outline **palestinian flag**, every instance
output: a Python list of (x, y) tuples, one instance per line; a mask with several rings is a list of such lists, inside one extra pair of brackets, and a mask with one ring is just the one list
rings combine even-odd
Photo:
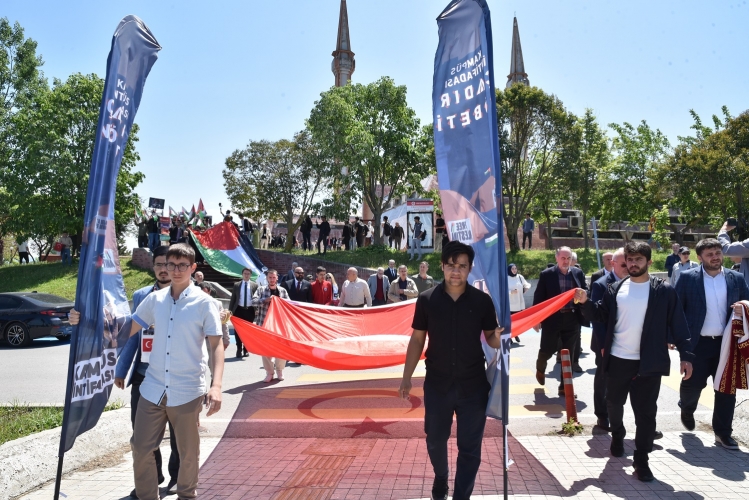
[(223, 222), (201, 233), (190, 232), (191, 236), (197, 247), (207, 262), (216, 270), (229, 276), (240, 277), (243, 269), (248, 267), (253, 273), (251, 279), (265, 285), (266, 281), (264, 273), (266, 269), (260, 260), (252, 244), (247, 236), (239, 233), (236, 227), (230, 222)]
[(141, 220), (143, 219), (144, 215), (142, 209), (137, 206), (135, 208), (135, 218), (140, 221)]
[(169, 207), (169, 212), (170, 218), (173, 218), (177, 216), (178, 215), (176, 211), (170, 206)]
[(203, 219), (207, 214), (206, 210), (205, 209), (201, 198), (199, 202), (196, 214), (199, 219)]

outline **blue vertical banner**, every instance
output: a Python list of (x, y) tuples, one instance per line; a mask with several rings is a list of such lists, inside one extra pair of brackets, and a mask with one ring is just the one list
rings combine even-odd
[(498, 351), (485, 344), (490, 381), (492, 385), (487, 415), (508, 423), (510, 331), (511, 326), (502, 209), (502, 186), (493, 69), (493, 56), (490, 13), (485, 0), (453, 0), (438, 17), (439, 43), (436, 53), (433, 86), (433, 118), (435, 151), (442, 208), (450, 240), (471, 245), (475, 251), (474, 267), (468, 279), (469, 284), (490, 293), (497, 311), (499, 324), (505, 329), (501, 337), (501, 347)]
[(138, 17), (130, 15), (122, 19), (114, 34), (107, 64), (106, 77), (97, 128), (86, 200), (75, 307), (82, 315), (71, 339), (68, 377), (60, 447), (60, 457), (73, 446), (77, 436), (94, 427), (107, 403), (113, 386), (116, 361), (119, 352), (128, 339), (131, 321), (129, 307), (121, 271), (114, 224), (114, 208), (116, 181), (126, 145), (141, 98), (146, 78), (157, 57), (160, 46), (146, 25)]

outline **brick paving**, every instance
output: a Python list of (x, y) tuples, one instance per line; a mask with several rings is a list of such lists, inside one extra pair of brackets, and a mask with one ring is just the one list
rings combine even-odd
[[(370, 439), (264, 438), (203, 438), (202, 443), (204, 461), (201, 467), (198, 499), (265, 499), (269, 500), (314, 499), (326, 500), (411, 499), (429, 498), (433, 478), (424, 440), (420, 438)], [(651, 456), (651, 467), (656, 477), (653, 483), (641, 483), (632, 476), (631, 461), (633, 442), (625, 439), (627, 457), (614, 459), (608, 454), (609, 435), (585, 435), (572, 438), (552, 435), (510, 437), (510, 456), (514, 463), (509, 470), (510, 497), (520, 499), (577, 497), (582, 498), (745, 499), (749, 490), (749, 454), (745, 448), (737, 452), (715, 447), (710, 433), (666, 432)], [(63, 480), (62, 490), (66, 499), (124, 499), (133, 487), (130, 455), (126, 455), (122, 463), (109, 468), (71, 474)], [(484, 453), (473, 496), (477, 499), (498, 499), (502, 495), (501, 438), (489, 437), (484, 439)], [(52, 484), (22, 497), (27, 500), (49, 499), (53, 490)], [(449, 442), (450, 461), (454, 465), (457, 454), (455, 438)], [(162, 451), (168, 454), (168, 444)]]

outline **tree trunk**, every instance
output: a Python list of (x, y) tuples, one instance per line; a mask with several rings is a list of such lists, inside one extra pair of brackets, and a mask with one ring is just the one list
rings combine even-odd
[(554, 248), (553, 243), (552, 228), (552, 224), (548, 213), (547, 215), (546, 225), (547, 237), (547, 249), (549, 250), (553, 250)]
[(378, 245), (382, 243), (381, 227), (380, 223), (381, 219), (382, 209), (380, 208), (374, 208), (370, 206), (373, 214), (374, 222), (373, 220), (374, 233), (373, 244)]
[(584, 209), (582, 212), (582, 227), (584, 242), (584, 248), (587, 252), (589, 249), (589, 236), (587, 228), (587, 210)]

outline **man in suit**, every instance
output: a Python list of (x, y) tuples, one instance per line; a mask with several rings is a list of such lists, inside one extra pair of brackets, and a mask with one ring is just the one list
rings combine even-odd
[[(613, 252), (607, 252), (602, 255), (603, 267), (595, 272), (591, 276), (591, 285), (596, 282), (603, 277), (608, 275), (612, 273), (613, 269)], [(623, 247), (622, 249), (622, 256), (623, 254)]]
[[(597, 321), (591, 321), (592, 328), (591, 349), (595, 356), (596, 372), (594, 378), (594, 412), (597, 417), (597, 423), (598, 427), (607, 431), (610, 431), (606, 398), (606, 384), (605, 371), (602, 366), (606, 332), (606, 323)], [(597, 302), (602, 300), (608, 286), (615, 283), (628, 276), (627, 266), (624, 254), (624, 248), (620, 248), (610, 255), (608, 261), (610, 272), (605, 275), (599, 273), (599, 279), (591, 281), (590, 301)], [(604, 254), (604, 264), (607, 262)], [(607, 270), (605, 266), (601, 271)]]
[(281, 285), (288, 293), (290, 300), (294, 301), (312, 303), (312, 295), (311, 284), (304, 279), (304, 272), (303, 268), (298, 266), (294, 268), (294, 278), (285, 280)]
[[(697, 407), (700, 395), (709, 377), (719, 377), (723, 374), (717, 374), (724, 331), (731, 320), (734, 304), (742, 300), (749, 300), (749, 289), (743, 276), (739, 273), (722, 268), (723, 255), (721, 242), (710, 237), (697, 242), (696, 253), (702, 262), (702, 266), (681, 273), (675, 287), (685, 314), (691, 335), (691, 350), (695, 355), (692, 378), (681, 382), (680, 392), (681, 404), (681, 420), (687, 430), (692, 431), (695, 427), (694, 413)], [(738, 445), (732, 437), (732, 423), (736, 399), (735, 395), (716, 391), (712, 422), (716, 445), (738, 451)]]
[(384, 274), (388, 279), (391, 283), (398, 278), (398, 271), (394, 260), (390, 259), (388, 262), (388, 268), (384, 270)]
[(678, 243), (672, 243), (672, 254), (669, 254), (666, 258), (665, 265), (665, 269), (668, 273), (669, 283), (672, 276), (674, 264), (678, 263), (680, 260), (679, 254), (680, 246)]
[[(234, 316), (249, 322), (253, 322), (255, 318), (255, 309), (252, 305), (252, 301), (254, 294), (258, 287), (257, 283), (250, 280), (252, 272), (248, 267), (242, 270), (242, 281), (237, 282), (233, 285), (232, 294), (230, 300), (229, 309)], [(235, 340), (237, 348), (235, 357), (240, 358), (248, 356), (249, 354), (243, 345), (241, 340), (235, 330)]]
[[(545, 374), (548, 361), (558, 349), (558, 344), (561, 339), (561, 349), (569, 349), (570, 355), (574, 353), (575, 347), (582, 325), (589, 326), (589, 322), (583, 317), (580, 309), (571, 301), (562, 308), (534, 328), (542, 331), (540, 347), (536, 364), (536, 378), (539, 384), (545, 385)], [(557, 264), (541, 272), (538, 284), (534, 294), (534, 306), (569, 290), (580, 288), (588, 290), (584, 274), (580, 269), (571, 266), (572, 251), (569, 247), (563, 246), (556, 250), (556, 260)], [(560, 380), (558, 395), (564, 395), (563, 381)]]
[(390, 282), (382, 267), (378, 267), (376, 274), (372, 274), (368, 279), (368, 284), (370, 291), (373, 306), (386, 305), (388, 293), (390, 286)]

